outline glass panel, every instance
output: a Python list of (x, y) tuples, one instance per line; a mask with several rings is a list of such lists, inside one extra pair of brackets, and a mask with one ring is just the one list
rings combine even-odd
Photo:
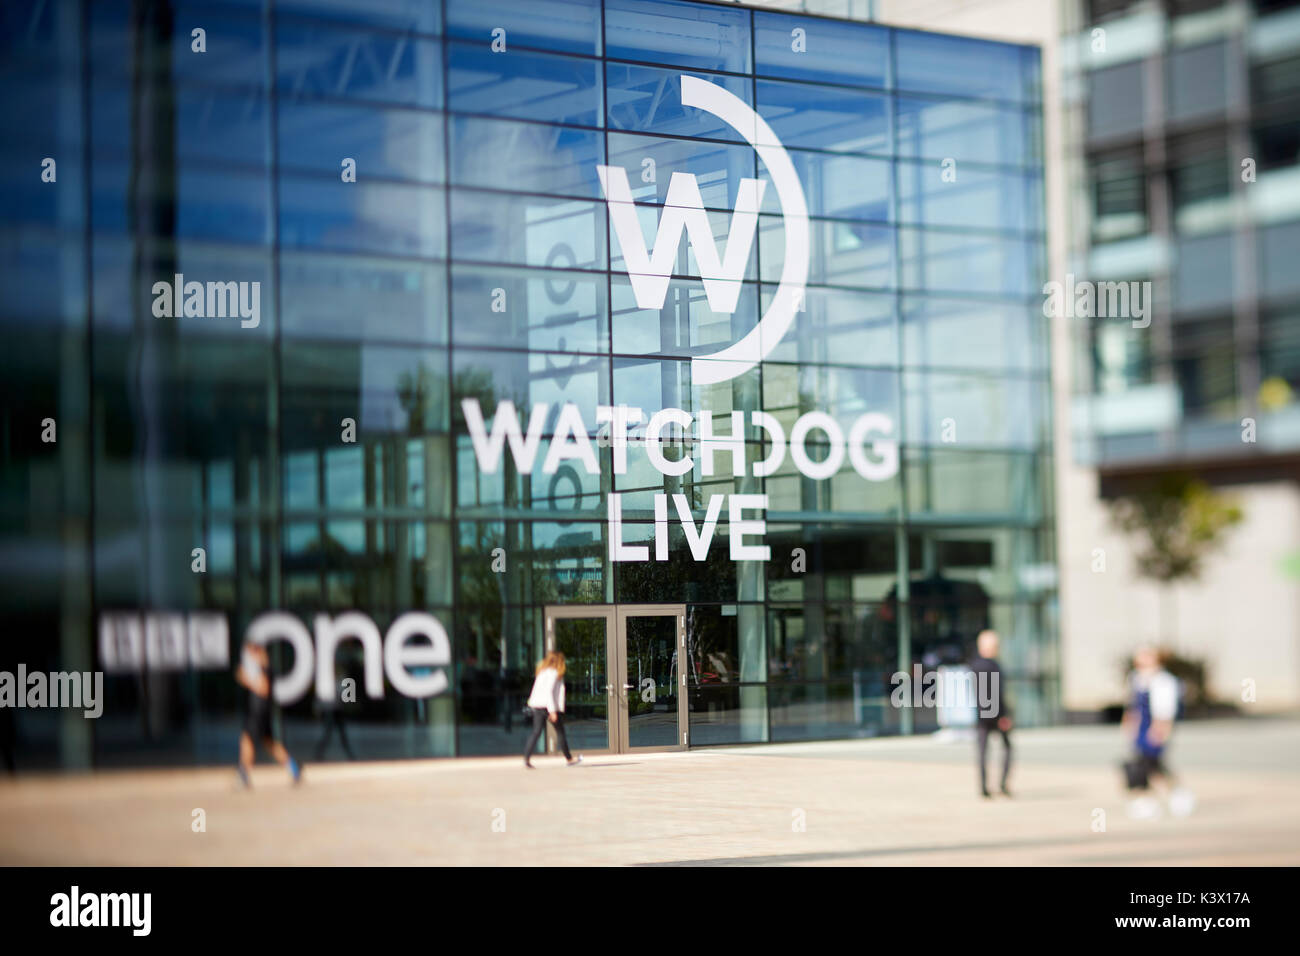
[(342, 186), (338, 183), (283, 175), (280, 182), (280, 218), (281, 240), (286, 246), (380, 253), (440, 259), (445, 253), (446, 235), (443, 191), (437, 188), (388, 183), (352, 183)]
[(606, 204), (540, 197), (526, 197), (456, 190), (450, 196), (452, 243), (457, 260), (557, 268), (603, 269), (606, 265)]
[(905, 223), (950, 227), (1028, 232), (1038, 230), (1041, 224), (1042, 183), (1036, 178), (1019, 173), (1006, 173), (977, 168), (965, 163), (952, 168), (957, 175), (955, 180), (946, 179), (939, 164), (898, 163), (899, 219)]
[[(801, 181), (809, 215), (887, 223), (894, 217), (891, 206), (890, 163), (884, 160), (845, 155), (832, 155), (792, 149), (789, 153)], [(759, 178), (766, 183), (761, 210), (765, 213), (781, 213), (779, 196), (770, 179), (769, 171), (762, 165)]]
[(544, 193), (590, 199), (603, 199), (595, 169), (603, 162), (602, 136), (599, 132), (532, 123), (457, 116), (450, 120), (452, 179), (453, 184), (521, 192)]
[(332, 186), (342, 173), (342, 158), (355, 159), (358, 178), (436, 183), (444, 180), (443, 117), (439, 114), (406, 109), (381, 109), (371, 105), (361, 106), (282, 99), (278, 111), (279, 161), (282, 168), (315, 173), (329, 177)]
[[(813, 219), (808, 221), (811, 251), (808, 278), (809, 283), (872, 288), (891, 288), (895, 285), (894, 274), (895, 231), (889, 227), (858, 222)], [(786, 253), (785, 219), (780, 216), (762, 215), (760, 219), (759, 238), (762, 280), (776, 284), (780, 281)]]
[(889, 73), (889, 32), (883, 28), (834, 20), (755, 12), (756, 74), (819, 82), (883, 88), (887, 86)]
[(1043, 250), (1041, 242), (974, 234), (920, 230), (915, 228), (899, 228), (898, 233), (901, 261), (901, 284), (904, 289), (972, 294), (1015, 295), (1030, 296), (1037, 290)]
[(1170, 120), (1183, 121), (1192, 118), (1224, 113), (1229, 104), (1233, 84), (1229, 78), (1226, 42), (1217, 41), (1212, 43), (1171, 51), (1167, 59)]
[[(373, 33), (324, 25), (281, 20), (276, 27), (278, 90), (292, 95), (403, 104), (435, 109), (442, 107), (442, 55), (438, 41), (417, 40), (397, 33)], [(187, 49), (182, 58), (204, 63), (208, 57), (192, 57)]]
[(565, 690), (566, 696), (565, 728), (570, 750), (575, 753), (584, 750), (603, 750), (612, 746), (609, 734), (608, 692), (606, 618), (584, 619), (560, 618), (554, 621), (555, 648), (566, 656)]
[(994, 104), (898, 95), (896, 99), (896, 133), (897, 150), (900, 157), (939, 161), (952, 157), (963, 161), (1014, 165), (1028, 165), (1039, 161), (1038, 121), (1033, 113), (1017, 108)]
[[(610, 130), (645, 132), (668, 136), (717, 139), (745, 142), (744, 136), (713, 114), (681, 105), (681, 71), (610, 63), (606, 67), (607, 125)], [(688, 74), (715, 84), (732, 93), (748, 104), (752, 104), (750, 82), (743, 78), (713, 74), (698, 74), (693, 71)]]
[(850, 152), (888, 154), (890, 143), (887, 95), (837, 88), (819, 87), (793, 83), (760, 80), (756, 82), (758, 111), (783, 146)]
[(315, 18), (335, 19), (353, 24), (435, 35), (441, 31), (441, 17), (439, 5), (422, 0), (386, 0), (382, 3), (359, 5), (350, 0), (276, 0), (277, 14), (298, 14)]
[(654, 746), (667, 747), (680, 743), (678, 711), (677, 630), (678, 618), (674, 616), (631, 617), (626, 619), (626, 670), (622, 693), (627, 704), (628, 722), (628, 741), (630, 747)]
[(903, 301), (903, 363), (905, 367), (963, 368), (997, 370), (1047, 370), (1050, 366), (1048, 351), (1049, 321), (1042, 316), (1041, 308), (1006, 302), (976, 302), (961, 298), (907, 296)]
[(978, 97), (1028, 103), (1039, 96), (1039, 54), (1037, 49), (962, 37), (900, 30), (895, 33), (897, 87), (901, 90), (941, 94), (958, 97)]
[(750, 71), (750, 36), (748, 11), (727, 9), (671, 0), (607, 0), (604, 13), (607, 57), (740, 73)]
[(485, 41), (481, 46), (458, 43), (448, 45), (448, 106), (451, 110), (586, 126), (599, 126), (602, 112), (597, 62), (563, 56), (515, 51), (507, 55), (493, 53)]
[(494, 0), (490, 4), (478, 0), (447, 0), (446, 11), (447, 31), (449, 36), (480, 42), (488, 50), (497, 28), (505, 31), (506, 52), (514, 45), (599, 56), (601, 49), (600, 25), (601, 19), (599, 0)]
[(1130, 134), (1142, 129), (1144, 118), (1144, 88), (1143, 75), (1144, 63), (1136, 62), (1095, 70), (1088, 75), (1089, 91), (1087, 100), (1089, 137), (1096, 138)]

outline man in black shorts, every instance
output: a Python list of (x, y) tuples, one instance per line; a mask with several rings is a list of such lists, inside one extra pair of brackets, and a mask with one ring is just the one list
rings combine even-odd
[(260, 741), (278, 763), (287, 767), (295, 784), (301, 779), (300, 767), (279, 740), (275, 739), (272, 727), (269, 667), (269, 657), (264, 646), (246, 642), (235, 679), (248, 690), (248, 715), (240, 740), (239, 761), (237, 767), (240, 780), (245, 787), (251, 787), (250, 771), (255, 757), (255, 741)]

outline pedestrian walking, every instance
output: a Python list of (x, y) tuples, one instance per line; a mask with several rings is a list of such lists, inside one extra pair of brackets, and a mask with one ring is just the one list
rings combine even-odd
[(994, 731), (1000, 734), (1003, 747), (1003, 756), (1000, 789), (1004, 795), (1010, 797), (1008, 782), (1012, 756), (1010, 733), (1013, 723), (997, 656), (999, 649), (999, 636), (995, 630), (986, 629), (977, 636), (977, 655), (968, 665), (975, 675), (977, 684), (977, 753), (980, 788), (983, 797), (988, 798), (992, 796), (988, 787), (986, 763), (989, 737)]
[(1126, 780), (1130, 793), (1134, 794), (1129, 805), (1129, 815), (1141, 819), (1153, 818), (1160, 815), (1160, 803), (1150, 794), (1152, 781), (1158, 781), (1167, 794), (1170, 811), (1176, 816), (1185, 816), (1194, 809), (1195, 798), (1191, 791), (1181, 786), (1167, 766), (1165, 755), (1178, 713), (1181, 690), (1178, 680), (1165, 669), (1161, 654), (1153, 647), (1142, 647), (1134, 655), (1134, 669), (1129, 679), (1129, 701), (1122, 722), (1122, 728), (1133, 749), (1133, 756), (1125, 765)]
[(255, 758), (255, 743), (260, 741), (277, 762), (286, 767), (295, 783), (301, 779), (301, 768), (284, 746), (275, 736), (272, 728), (269, 665), (269, 657), (264, 645), (245, 642), (236, 680), (248, 690), (248, 713), (246, 723), (240, 737), (237, 769), (240, 780), (244, 787), (251, 787), (250, 771)]
[(535, 680), (526, 705), (532, 709), (533, 728), (524, 751), (524, 766), (532, 770), (531, 755), (549, 720), (555, 730), (559, 744), (569, 766), (574, 766), (582, 762), (582, 756), (573, 757), (569, 749), (564, 728), (565, 693), (564, 676), (566, 667), (564, 653), (551, 650), (537, 666)]

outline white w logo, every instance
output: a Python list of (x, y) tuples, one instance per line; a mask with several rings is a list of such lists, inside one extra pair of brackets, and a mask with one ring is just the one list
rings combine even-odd
[[(742, 178), (724, 255), (719, 257), (695, 175), (675, 172), (672, 176), (651, 254), (646, 248), (625, 169), (598, 164), (598, 175), (639, 309), (662, 309), (684, 227), (695, 253), (710, 308), (715, 312), (734, 313), (756, 229), (765, 182)], [(780, 283), (765, 314), (753, 330), (734, 344), (715, 353), (692, 358), (692, 381), (700, 386), (725, 381), (743, 373), (767, 356), (783, 337), (802, 305), (809, 262), (809, 224), (803, 190), (788, 154), (766, 122), (734, 94), (701, 78), (681, 75), (682, 105), (702, 109), (724, 120), (745, 138), (768, 169), (782, 206), (786, 245)]]
[(651, 255), (647, 252), (625, 169), (600, 165), (597, 170), (639, 309), (662, 309), (684, 227), (693, 246), (710, 308), (715, 312), (734, 313), (757, 226), (758, 212), (766, 184), (758, 179), (742, 178), (724, 254), (721, 262), (695, 175), (687, 173), (673, 172)]

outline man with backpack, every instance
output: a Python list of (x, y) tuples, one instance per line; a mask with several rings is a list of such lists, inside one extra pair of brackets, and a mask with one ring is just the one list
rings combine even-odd
[(1137, 818), (1151, 818), (1159, 815), (1159, 804), (1149, 793), (1152, 778), (1157, 778), (1168, 791), (1170, 811), (1179, 816), (1188, 815), (1194, 806), (1194, 798), (1190, 791), (1180, 787), (1165, 763), (1165, 754), (1180, 707), (1181, 689), (1179, 681), (1164, 668), (1160, 654), (1153, 647), (1142, 647), (1135, 653), (1133, 673), (1130, 678), (1130, 700), (1121, 724), (1135, 751), (1133, 759), (1125, 766), (1129, 789), (1141, 793), (1130, 802), (1129, 814)]

